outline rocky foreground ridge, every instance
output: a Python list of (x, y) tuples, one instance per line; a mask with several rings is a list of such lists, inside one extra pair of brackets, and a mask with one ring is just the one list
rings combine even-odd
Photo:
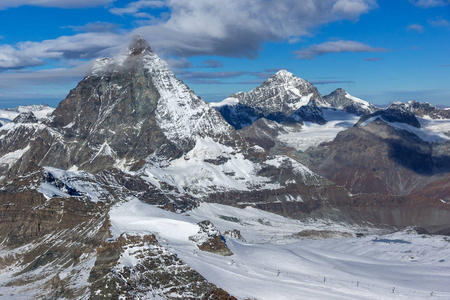
[[(297, 219), (322, 219), (383, 228), (419, 226), (432, 233), (450, 233), (449, 185), (448, 130), (436, 131), (433, 126), (446, 123), (447, 112), (421, 103), (395, 104), (382, 111), (340, 89), (323, 98), (312, 84), (286, 71), (280, 71), (255, 90), (232, 95), (214, 108), (193, 93), (150, 48), (146, 41), (137, 37), (125, 52), (117, 57), (98, 60), (88, 75), (69, 93), (48, 118), (38, 118), (31, 112), (25, 112), (0, 128), (0, 192), (1, 272), (9, 278), (3, 283), (14, 291), (40, 298), (132, 298), (141, 297), (230, 299), (230, 295), (205, 279), (164, 247), (163, 241), (153, 235), (130, 235), (125, 231), (114, 234), (110, 219), (110, 210), (126, 201), (140, 201), (180, 213), (187, 213), (204, 201), (242, 208), (253, 207)], [(232, 255), (226, 244), (226, 239), (208, 220), (196, 224), (190, 239), (202, 251), (209, 251), (218, 255)], [(327, 127), (326, 139), (307, 148), (299, 147), (308, 131)]]

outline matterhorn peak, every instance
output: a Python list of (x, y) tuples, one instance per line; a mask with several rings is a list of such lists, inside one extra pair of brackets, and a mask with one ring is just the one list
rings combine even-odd
[(140, 35), (135, 35), (132, 39), (128, 48), (130, 55), (137, 55), (141, 54), (145, 52), (149, 52), (153, 53), (153, 52), (150, 46), (146, 40)]

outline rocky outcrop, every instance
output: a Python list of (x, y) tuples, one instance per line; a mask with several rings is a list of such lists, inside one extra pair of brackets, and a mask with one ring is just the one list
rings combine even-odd
[(199, 227), (199, 231), (196, 235), (188, 237), (190, 240), (195, 242), (200, 250), (209, 252), (225, 256), (229, 256), (233, 254), (226, 245), (225, 240), (219, 231), (209, 220), (206, 220), (198, 223)]
[[(131, 235), (121, 235), (120, 237), (103, 242), (101, 246), (97, 248), (97, 260), (89, 276), (90, 288), (90, 299), (115, 299), (124, 298), (128, 299), (152, 297), (160, 297), (166, 299), (232, 299), (230, 295), (207, 281), (199, 273), (192, 269), (176, 256), (161, 246), (154, 235), (135, 236)], [(218, 298), (211, 298), (213, 294)]]

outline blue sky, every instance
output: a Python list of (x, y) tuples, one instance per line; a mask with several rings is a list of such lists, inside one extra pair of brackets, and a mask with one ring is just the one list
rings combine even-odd
[(377, 104), (415, 100), (450, 106), (450, 0), (281, 0), (277, 1), (257, 0), (146, 0), (134, 1), (112, 0), (0, 0), (0, 108), (45, 102), (55, 107), (88, 71), (91, 61), (96, 58), (115, 55), (124, 49), (132, 36), (139, 34), (146, 38), (156, 53), (168, 61), (175, 73), (198, 94), (208, 101), (218, 101), (235, 92), (251, 90), (278, 70), (284, 68), (316, 85), (324, 96), (340, 86), (353, 95)]

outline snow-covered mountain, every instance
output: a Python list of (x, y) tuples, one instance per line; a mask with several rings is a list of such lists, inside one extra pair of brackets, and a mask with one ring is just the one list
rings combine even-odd
[(360, 116), (377, 112), (378, 108), (368, 102), (353, 96), (348, 93), (344, 90), (339, 88), (334, 91), (328, 95), (324, 96), (323, 98), (329, 105), (331, 107), (338, 109)]
[[(97, 61), (90, 72), (46, 119), (33, 112), (18, 112), (0, 131), (0, 295), (19, 295), (29, 299), (89, 298), (192, 299), (278, 298), (295, 299), (390, 298), (392, 286), (402, 298), (422, 299), (432, 291), (446, 298), (449, 294), (446, 240), (422, 234), (446, 234), (450, 229), (448, 142), (423, 140), (411, 131), (400, 130), (400, 125), (430, 131), (447, 120), (416, 114), (429, 109), (410, 104), (362, 117), (330, 106), (310, 83), (282, 70), (251, 92), (235, 94), (214, 107), (230, 109), (223, 116), (184, 85), (141, 37), (136, 37), (122, 55)], [(389, 277), (379, 279), (379, 268), (388, 268)], [(406, 229), (401, 233), (383, 235), (398, 229)], [(395, 254), (384, 255), (386, 246)], [(408, 269), (407, 282), (402, 268)]]
[(297, 77), (285, 70), (280, 70), (275, 74), (264, 82), (258, 87), (248, 92), (240, 92), (232, 95), (221, 102), (212, 104), (235, 129), (240, 129), (251, 124), (258, 119), (262, 117), (279, 122), (282, 122), (290, 118), (291, 121), (300, 122), (305, 121), (324, 122), (321, 112), (318, 108), (326, 105), (320, 94), (312, 84), (305, 80)]
[[(83, 153), (82, 157), (71, 157), (68, 168), (74, 165), (86, 169), (96, 169), (96, 159), (102, 157), (102, 169), (108, 161), (110, 165), (124, 164), (130, 167), (154, 153), (161, 152), (168, 159), (178, 158), (193, 148), (197, 139), (209, 137), (214, 141), (233, 147), (238, 147), (239, 140), (232, 127), (227, 124), (220, 115), (179, 80), (175, 76), (166, 63), (156, 55), (142, 38), (136, 38), (128, 49), (118, 57), (98, 60), (90, 72), (55, 110), (52, 116), (52, 126), (60, 128), (64, 135), (73, 136), (80, 140), (81, 149), (74, 151)], [(65, 155), (72, 156), (73, 150), (67, 150)]]

